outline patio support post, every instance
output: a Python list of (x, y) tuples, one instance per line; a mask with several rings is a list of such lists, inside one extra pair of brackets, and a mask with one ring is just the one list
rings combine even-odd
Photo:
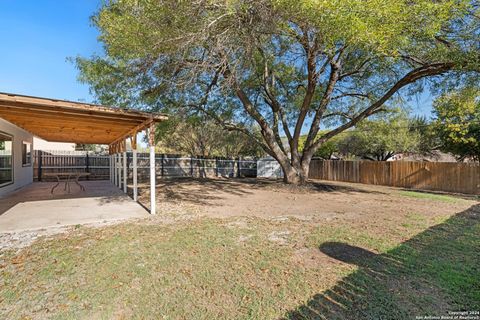
[(117, 183), (117, 179), (116, 166), (116, 153), (115, 148), (112, 152), (112, 167), (113, 183), (116, 187)]
[(116, 153), (115, 153), (116, 151), (115, 150), (112, 156), (113, 162), (113, 172), (114, 184), (116, 187), (117, 183), (117, 172), (116, 165), (117, 167), (116, 160)]
[(112, 182), (112, 157), (110, 152), (109, 155), (109, 181)]
[(127, 181), (128, 177), (127, 166), (127, 154), (126, 141), (124, 141), (123, 162), (123, 181), (124, 181), (123, 185), (123, 189), (124, 193), (127, 193)]
[(156, 191), (156, 181), (155, 158), (155, 126), (153, 122), (150, 124), (149, 133), (150, 158), (150, 203), (151, 201), (150, 208), (150, 213), (153, 215), (157, 214), (156, 213), (156, 201), (155, 197)]
[(138, 181), (137, 174), (138, 176), (137, 159), (137, 134), (136, 132), (132, 135), (131, 140), (132, 152), (133, 156), (132, 160), (133, 172), (132, 174), (133, 178), (133, 197), (134, 201), (138, 201), (138, 187), (137, 183)]
[(116, 164), (117, 170), (116, 174), (117, 176), (117, 187), (120, 188), (121, 186), (121, 161), (120, 154), (121, 153), (117, 152), (116, 156), (117, 166)]
[(111, 154), (110, 155), (110, 159), (111, 163), (110, 166), (111, 182), (113, 184), (115, 184), (114, 166), (115, 165), (114, 161), (114, 157), (113, 153)]

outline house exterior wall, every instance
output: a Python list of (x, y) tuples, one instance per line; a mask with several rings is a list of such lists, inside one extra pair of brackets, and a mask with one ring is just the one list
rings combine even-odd
[(31, 164), (28, 166), (22, 166), (22, 145), (24, 141), (32, 144), (32, 151), (33, 149), (33, 135), (7, 121), (0, 118), (0, 131), (12, 136), (13, 136), (13, 140), (12, 144), (13, 150), (13, 183), (6, 185), (0, 187), (0, 197), (15, 190), (16, 190), (33, 182), (33, 159), (31, 160)]
[(45, 151), (49, 150), (62, 151), (75, 151), (75, 143), (50, 142), (37, 137), (33, 137), (34, 145), (34, 150), (41, 150)]

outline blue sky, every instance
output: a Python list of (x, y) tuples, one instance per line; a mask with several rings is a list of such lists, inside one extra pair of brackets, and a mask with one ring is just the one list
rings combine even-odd
[[(65, 59), (79, 55), (86, 56), (102, 52), (102, 47), (97, 41), (98, 32), (91, 26), (90, 17), (98, 10), (102, 0), (0, 0), (0, 37), (2, 41), (0, 53), (0, 92), (6, 92), (70, 100), (91, 102), (93, 98), (89, 93), (88, 86), (81, 84), (77, 81), (78, 72), (73, 64)], [(429, 116), (431, 107), (431, 98), (426, 92), (411, 104), (412, 112)]]
[(101, 1), (93, 0), (0, 0), (0, 37), (2, 41), (0, 52), (0, 92), (7, 92), (77, 101), (91, 101), (92, 99), (88, 91), (88, 86), (80, 84), (76, 79), (78, 73), (74, 65), (66, 60), (67, 57), (73, 57), (78, 55), (89, 56), (95, 52), (102, 53), (102, 47), (97, 41), (97, 30), (91, 26), (89, 18), (99, 7)]

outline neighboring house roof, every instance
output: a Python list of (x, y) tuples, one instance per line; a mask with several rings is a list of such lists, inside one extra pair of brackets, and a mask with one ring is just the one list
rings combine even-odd
[(58, 142), (69, 142), (87, 144), (113, 144), (135, 133), (147, 128), (153, 123), (163, 121), (169, 118), (164, 114), (143, 112), (134, 110), (115, 108), (98, 105), (61, 100), (36, 97), (7, 93), (0, 93), (0, 117), (47, 141)]

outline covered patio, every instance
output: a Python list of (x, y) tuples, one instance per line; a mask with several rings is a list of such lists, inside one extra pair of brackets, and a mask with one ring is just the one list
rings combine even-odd
[(93, 224), (120, 221), (135, 218), (144, 218), (149, 216), (148, 212), (141, 206), (108, 181), (84, 181), (85, 191), (73, 186), (69, 194), (63, 187), (57, 189), (55, 193), (51, 194), (52, 182), (36, 182), (0, 199), (0, 232), (15, 232), (45, 228), (70, 226), (82, 224)]
[[(0, 93), (0, 117), (30, 133), (48, 141), (57, 142), (69, 142), (81, 144), (103, 144), (109, 146), (110, 160), (110, 181), (84, 181), (85, 191), (73, 184), (69, 191), (61, 185), (52, 192), (53, 183), (35, 182), (0, 199), (0, 232), (6, 232), (62, 225), (71, 225), (144, 217), (148, 216), (147, 210), (138, 203), (137, 168), (137, 137), (140, 132), (147, 131), (150, 153), (150, 195), (150, 214), (155, 214), (155, 188), (156, 184), (155, 169), (155, 124), (167, 119), (167, 115), (90, 104), (3, 93)], [(133, 199), (127, 196), (127, 140), (129, 141), (133, 154), (132, 168), (133, 172)]]

